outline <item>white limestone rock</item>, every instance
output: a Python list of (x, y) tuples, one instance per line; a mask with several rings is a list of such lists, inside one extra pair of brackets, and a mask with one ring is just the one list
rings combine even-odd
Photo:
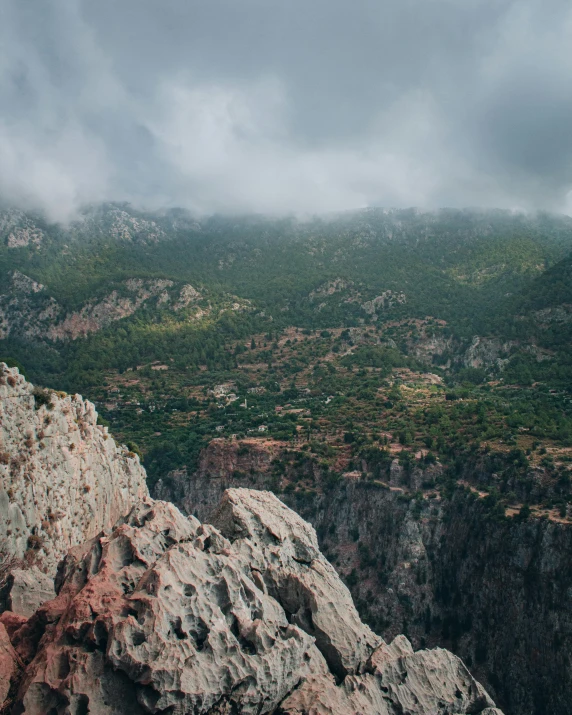
[(410, 643), (404, 636), (398, 636), (390, 645), (384, 644), (376, 650), (368, 664), (367, 673), (360, 676), (347, 676), (341, 685), (336, 687), (332, 678), (322, 675), (310, 677), (282, 703), (281, 710), (285, 715), (346, 715), (350, 713), (361, 713), (369, 715), (393, 715), (404, 712), (410, 715), (479, 713), (483, 715), (502, 715), (501, 711), (494, 709), (494, 703), (485, 691), (472, 677), (459, 658), (440, 648), (414, 653)]
[(40, 643), (37, 653), (25, 671), (15, 707), (19, 715), (77, 715), (88, 712), (100, 715), (138, 715), (165, 712), (175, 715), (203, 714), (364, 715), (494, 713), (494, 704), (456, 657), (440, 649), (414, 653), (408, 641), (401, 636), (388, 646), (360, 622), (348, 592), (319, 551), (314, 530), (272, 494), (243, 489), (228, 490), (214, 519), (220, 528), (185, 517), (171, 504), (147, 499), (134, 507), (109, 536), (101, 535), (70, 552), (60, 568), (57, 598), (46, 605), (25, 625)]
[(33, 566), (29, 569), (12, 569), (7, 578), (7, 610), (27, 618), (33, 615), (43, 603), (56, 597), (53, 578), (40, 571), (37, 567)]
[[(224, 537), (215, 528), (184, 517), (173, 505), (149, 500), (135, 507), (109, 538), (96, 539), (89, 550), (63, 566), (67, 574), (58, 600), (68, 602), (57, 626), (28, 669), (22, 695), (23, 714), (66, 713), (66, 706), (89, 701), (90, 712), (112, 714), (161, 712), (171, 707), (174, 714), (212, 712), (212, 708), (232, 703), (242, 713), (269, 713), (312, 671), (327, 673), (327, 668), (310, 636), (294, 625), (289, 624), (282, 606), (257, 586), (248, 561), (238, 556)], [(121, 695), (115, 699), (108, 698), (111, 691)]]
[(97, 415), (94, 405), (78, 396), (34, 389), (17, 370), (0, 363), (0, 550), (5, 554), (37, 563), (42, 570), (53, 575), (59, 561), (68, 550), (116, 523), (117, 519), (128, 512), (135, 502), (147, 496), (146, 476), (137, 456), (114, 442), (105, 428), (97, 424)]
[(287, 507), (271, 493), (239, 488), (227, 490), (211, 521), (233, 544), (233, 549), (253, 565), (270, 594), (279, 601), (291, 620), (313, 636), (319, 649), (338, 678), (360, 672), (374, 650), (382, 641), (360, 619), (349, 592), (331, 565), (319, 551), (316, 533), (312, 526)]

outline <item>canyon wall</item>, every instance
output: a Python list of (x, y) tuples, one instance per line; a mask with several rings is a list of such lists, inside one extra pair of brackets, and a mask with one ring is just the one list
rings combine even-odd
[[(404, 632), (416, 647), (443, 645), (460, 655), (508, 714), (521, 715), (566, 715), (570, 712), (569, 693), (572, 686), (572, 529), (566, 525), (539, 519), (501, 519), (471, 490), (460, 488), (448, 499), (442, 499), (436, 490), (413, 491), (397, 486), (404, 479), (397, 465), (392, 466), (390, 487), (354, 478), (345, 478), (332, 485), (317, 471), (314, 475), (316, 491), (284, 491), (273, 466), (281, 450), (279, 443), (268, 446), (251, 439), (247, 444), (216, 439), (204, 451), (198, 468), (194, 473), (174, 472), (155, 486), (156, 493), (207, 520), (226, 488), (240, 485), (281, 490), (278, 496), (316, 526), (322, 549), (351, 588), (361, 617), (386, 639)], [(414, 488), (435, 478), (436, 464), (425, 474), (413, 475)], [(300, 470), (313, 468), (301, 463)]]

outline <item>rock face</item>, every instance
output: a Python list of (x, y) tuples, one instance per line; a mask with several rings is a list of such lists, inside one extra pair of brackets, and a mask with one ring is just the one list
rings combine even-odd
[(148, 300), (157, 297), (159, 302), (166, 302), (170, 300), (167, 290), (174, 285), (169, 279), (157, 280), (127, 279), (123, 285), (124, 295), (120, 295), (116, 289), (102, 299), (88, 301), (79, 311), (67, 314), (62, 320), (49, 327), (47, 337), (51, 340), (75, 339), (98, 331), (111, 323), (131, 315)]
[(16, 270), (12, 274), (8, 291), (0, 297), (0, 340), (16, 334), (19, 338), (47, 339), (52, 342), (57, 341), (74, 340), (96, 332), (113, 323), (134, 314), (139, 308), (152, 302), (157, 306), (163, 305), (177, 311), (187, 308), (201, 298), (200, 293), (190, 285), (176, 285), (172, 280), (131, 278), (124, 281), (107, 295), (87, 300), (79, 310), (69, 312), (51, 296), (47, 287)]
[(30, 618), (43, 603), (55, 597), (53, 578), (39, 570), (35, 565), (28, 569), (12, 569), (7, 578), (6, 595), (6, 606), (9, 611), (19, 616)]
[(471, 493), (460, 492), (449, 502), (425, 501), (421, 509), (418, 500), (405, 501), (397, 494), (355, 483), (344, 483), (301, 513), (312, 521), (321, 536), (321, 546), (343, 577), (353, 576), (352, 593), (361, 616), (386, 639), (405, 632), (416, 648), (440, 644), (459, 655), (505, 711), (513, 715), (567, 715), (570, 711), (569, 693), (572, 686), (572, 618), (569, 595), (572, 591), (572, 529), (567, 525), (538, 520), (520, 523), (511, 519), (496, 521), (483, 504), (471, 498)]
[(4, 235), (4, 241), (9, 248), (18, 248), (27, 246), (31, 246), (37, 249), (41, 244), (45, 236), (44, 232), (36, 224), (32, 217), (17, 209), (0, 209), (0, 235)]
[[(272, 462), (288, 444), (272, 441), (263, 445), (257, 439), (235, 440), (216, 438), (209, 442), (208, 446), (203, 450), (197, 471), (189, 474), (186, 470), (177, 470), (171, 473), (167, 479), (157, 482), (153, 491), (153, 496), (173, 502), (186, 513), (195, 515), (201, 520), (205, 520), (219, 503), (224, 492), (227, 488), (235, 486), (252, 486), (258, 489), (269, 489), (266, 477), (270, 477)], [(248, 474), (257, 475), (249, 484)]]
[(475, 336), (466, 351), (463, 357), (463, 362), (466, 367), (485, 368), (496, 367), (500, 370), (508, 360), (511, 349), (519, 344), (515, 341), (501, 341), (500, 339)]
[(380, 295), (369, 301), (362, 304), (362, 309), (375, 320), (377, 320), (379, 312), (398, 304), (403, 304), (407, 302), (405, 294), (402, 292), (397, 292), (390, 290), (386, 290)]
[[(226, 492), (210, 526), (184, 516), (171, 504), (148, 499), (135, 506), (109, 536), (101, 535), (72, 550), (62, 564), (57, 580), (59, 594), (11, 636), (27, 662), (13, 711), (21, 715), (81, 715), (88, 712), (103, 715), (170, 713), (174, 715), (252, 713), (363, 715), (495, 713), (494, 703), (457, 657), (440, 649), (414, 653), (407, 639), (400, 636), (389, 646), (360, 621), (348, 590), (319, 551), (314, 530), (270, 493), (235, 488)], [(34, 653), (24, 647), (26, 639), (40, 645)]]
[[(317, 529), (322, 549), (342, 577), (348, 579), (360, 616), (387, 640), (405, 632), (416, 648), (441, 645), (459, 655), (509, 715), (568, 715), (572, 673), (572, 613), (569, 606), (572, 589), (572, 529), (567, 525), (538, 520), (494, 520), (480, 501), (473, 500), (469, 492), (459, 492), (451, 502), (428, 498), (421, 501), (359, 480), (344, 480), (310, 500), (299, 500), (296, 493), (279, 496)], [(216, 440), (203, 452), (197, 473), (172, 473), (170, 482), (158, 483), (156, 492), (204, 520), (210, 520), (225, 488), (241, 486), (276, 489), (271, 466), (274, 453), (262, 454), (262, 447), (242, 451), (238, 442)], [(430, 478), (436, 465), (424, 471), (422, 479)]]
[(18, 657), (11, 643), (6, 629), (4, 625), (0, 622), (0, 708), (2, 708), (2, 704), (6, 702), (10, 691), (13, 680), (18, 671)]
[(80, 544), (103, 529), (112, 527), (119, 517), (127, 513), (135, 502), (147, 495), (146, 476), (137, 456), (123, 447), (118, 447), (108, 434), (106, 428), (98, 425), (94, 405), (77, 395), (71, 396), (36, 389), (21, 376), (16, 368), (10, 369), (0, 362), (0, 552), (18, 558), (25, 558), (28, 564), (37, 562), (45, 571), (55, 573), (58, 562), (70, 547)]
[[(213, 510), (220, 500), (224, 491), (230, 487), (248, 486), (258, 489), (278, 490), (281, 483), (273, 471), (273, 464), (288, 452), (289, 443), (275, 440), (213, 438), (202, 451), (196, 471), (190, 472), (185, 469), (175, 470), (155, 483), (152, 490), (154, 497), (173, 502), (186, 513), (192, 514), (201, 520), (209, 519)], [(423, 483), (440, 477), (444, 468), (438, 463), (421, 468), (417, 466), (407, 470), (394, 458), (387, 480), (390, 487), (420, 489)], [(289, 468), (284, 474), (290, 478), (304, 474), (319, 485), (325, 475), (320, 468), (308, 463), (303, 467), (298, 464), (293, 469)], [(296, 508), (296, 495), (283, 494), (289, 506)], [(360, 466), (367, 472), (367, 465), (364, 461)]]

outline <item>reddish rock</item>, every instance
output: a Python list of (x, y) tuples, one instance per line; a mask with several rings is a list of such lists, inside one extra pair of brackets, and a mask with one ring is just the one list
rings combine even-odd
[(27, 622), (28, 618), (24, 616), (19, 615), (10, 611), (6, 611), (0, 615), (0, 622), (5, 628), (9, 636), (11, 640), (18, 629), (19, 630), (22, 625)]
[(463, 713), (494, 715), (493, 703), (456, 657), (442, 650), (414, 652), (406, 639), (389, 646), (360, 621), (349, 592), (320, 552), (315, 531), (270, 493), (235, 488), (226, 493), (211, 525), (184, 516), (170, 503), (146, 500), (134, 507), (109, 535), (102, 534), (69, 553), (56, 578), (57, 597), (45, 604), (14, 633), (14, 645), (28, 662), (13, 709), (21, 715), (79, 715), (87, 712), (100, 715), (147, 715), (151, 713), (268, 715), (278, 711), (290, 714), (348, 715), (352, 713), (379, 715), (408, 711), (413, 715)]
[(0, 624), (0, 709), (5, 702), (9, 694), (11, 684), (19, 669), (18, 657), (11, 644), (7, 630), (1, 622)]

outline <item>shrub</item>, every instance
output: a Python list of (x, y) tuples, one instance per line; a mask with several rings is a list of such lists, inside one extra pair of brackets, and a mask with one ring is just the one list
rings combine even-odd
[(359, 578), (358, 580), (358, 575), (356, 569), (354, 568), (346, 578), (346, 582), (349, 588), (352, 588), (357, 585)]
[(129, 451), (129, 455), (128, 456), (132, 458), (136, 455), (142, 460), (142, 453), (139, 447), (136, 443), (132, 441), (128, 441), (126, 445)]
[(104, 418), (99, 414), (97, 416), (97, 425), (98, 425), (110, 428), (110, 423)]
[(41, 549), (43, 545), (44, 541), (43, 537), (35, 534), (31, 534), (28, 538), (27, 546), (30, 550), (37, 551)]
[(519, 513), (514, 517), (519, 521), (525, 521), (529, 519), (531, 512), (530, 506), (526, 503), (525, 502), (520, 509)]
[(34, 387), (32, 395), (33, 393), (35, 404), (35, 409), (38, 410), (44, 405), (49, 409), (51, 409), (53, 392), (49, 390), (37, 387)]

